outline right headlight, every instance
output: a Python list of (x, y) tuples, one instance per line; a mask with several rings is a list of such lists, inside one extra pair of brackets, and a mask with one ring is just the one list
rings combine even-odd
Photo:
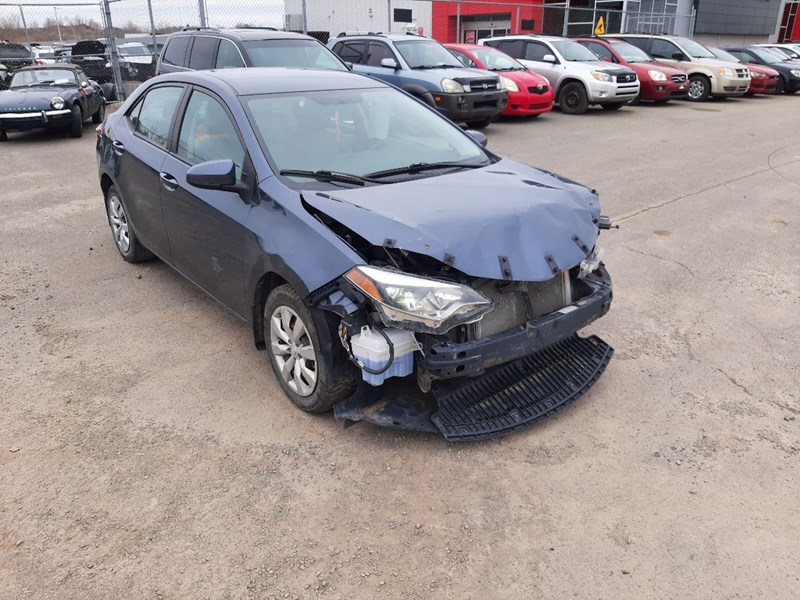
[(64, 100), (60, 97), (56, 96), (57, 97), (52, 98), (50, 103), (52, 108), (58, 110), (60, 110), (64, 108), (65, 104)]
[(509, 78), (502, 76), (501, 75), (500, 79), (504, 89), (510, 92), (518, 92), (519, 88), (515, 82)]
[(666, 75), (662, 72), (657, 70), (649, 70), (648, 73), (650, 77), (653, 81), (666, 81), (667, 79)]
[(718, 71), (719, 76), (730, 77), (736, 77), (736, 72), (734, 69), (728, 68), (722, 68), (718, 69)]
[(600, 81), (609, 82), (613, 81), (612, 76), (606, 72), (602, 71), (592, 71), (591, 74), (594, 78)]
[(436, 334), (446, 332), (454, 326), (477, 321), (493, 307), (491, 301), (469, 286), (408, 275), (399, 271), (383, 269), (364, 265), (353, 268), (344, 276), (350, 283), (371, 299), (385, 325), (415, 331), (421, 331)]
[(791, 70), (791, 74), (796, 77), (800, 77), (800, 70)]
[(444, 78), (441, 82), (441, 86), (444, 93), (464, 93), (464, 89), (463, 85), (456, 81), (452, 79), (448, 78)]
[(751, 77), (754, 78), (764, 78), (765, 76), (763, 73), (751, 70), (750, 73)]

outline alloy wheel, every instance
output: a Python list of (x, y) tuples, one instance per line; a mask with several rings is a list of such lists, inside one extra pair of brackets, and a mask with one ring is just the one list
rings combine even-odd
[(317, 361), (315, 349), (307, 328), (305, 324), (297, 313), (289, 307), (284, 305), (276, 308), (270, 318), (270, 345), (272, 354), (279, 372), (285, 383), (296, 393), (301, 396), (306, 397), (313, 393), (317, 383)]
[(128, 252), (130, 245), (129, 225), (125, 211), (118, 197), (113, 195), (109, 198), (108, 205), (108, 214), (114, 239), (120, 251), (124, 254)]
[(705, 91), (705, 84), (700, 80), (693, 80), (690, 85), (688, 95), (693, 101), (702, 97)]

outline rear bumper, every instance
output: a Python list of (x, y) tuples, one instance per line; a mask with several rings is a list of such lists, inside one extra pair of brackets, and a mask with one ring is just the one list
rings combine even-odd
[(501, 113), (508, 103), (508, 93), (504, 91), (495, 91), (493, 92), (474, 92), (458, 94), (432, 93), (438, 111), (450, 119), (457, 122), (474, 121), (491, 118)]
[(7, 131), (12, 130), (27, 130), (54, 127), (65, 127), (71, 124), (72, 118), (70, 109), (64, 109), (56, 110), (46, 110), (33, 112), (19, 113), (0, 113), (0, 128)]
[(489, 368), (533, 354), (572, 335), (585, 326), (607, 313), (613, 297), (611, 279), (603, 266), (584, 280), (591, 289), (591, 293), (578, 301), (562, 309), (532, 320), (525, 324), (500, 333), (477, 340), (461, 343), (457, 343), (450, 340), (424, 345), (423, 367), (433, 379), (449, 379), (478, 374)]
[(673, 99), (681, 99), (687, 97), (688, 93), (689, 85), (688, 81), (677, 83), (670, 80), (666, 81), (641, 81), (641, 99), (649, 101), (659, 101)]

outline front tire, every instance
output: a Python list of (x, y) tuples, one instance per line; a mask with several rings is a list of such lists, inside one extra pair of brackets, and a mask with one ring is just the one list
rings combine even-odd
[(562, 112), (566, 114), (581, 114), (585, 113), (589, 105), (587, 93), (583, 85), (577, 82), (570, 82), (563, 87), (559, 93), (558, 98), (558, 102)]
[(786, 89), (786, 83), (782, 75), (779, 79), (778, 84), (776, 90), (776, 95), (780, 95), (785, 93)]
[(111, 228), (115, 244), (121, 256), (126, 262), (135, 263), (153, 259), (154, 255), (146, 248), (139, 241), (129, 220), (127, 209), (116, 187), (112, 185), (106, 195), (106, 206), (108, 221)]
[(5, 130), (0, 130), (0, 142), (8, 141), (7, 140), (8, 138), (7, 133)]
[(92, 122), (95, 124), (99, 124), (103, 122), (105, 115), (105, 101), (103, 98), (96, 112), (92, 116)]
[(338, 373), (331, 371), (332, 357), (322, 357), (323, 348), (316, 325), (326, 326), (324, 315), (317, 320), (295, 290), (289, 284), (276, 287), (270, 294), (264, 306), (264, 337), (274, 373), (284, 392), (297, 407), (307, 412), (316, 413), (326, 412), (339, 402), (351, 396), (355, 392), (356, 382), (349, 364)]
[(688, 100), (696, 102), (701, 102), (706, 100), (709, 98), (711, 91), (711, 86), (710, 81), (705, 75), (694, 74), (689, 79), (690, 85), (689, 83)]
[(83, 133), (83, 116), (80, 107), (74, 104), (71, 110), (71, 118), (70, 133), (71, 137), (76, 138), (82, 137)]
[(614, 111), (618, 110), (623, 107), (626, 103), (607, 103), (601, 105), (603, 109), (610, 111)]
[(466, 124), (468, 129), (478, 130), (483, 129), (489, 126), (494, 120), (494, 118), (485, 119), (476, 121), (467, 121)]

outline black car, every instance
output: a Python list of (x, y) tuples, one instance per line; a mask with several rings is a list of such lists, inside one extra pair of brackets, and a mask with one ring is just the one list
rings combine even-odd
[(27, 67), (16, 72), (13, 76), (8, 90), (0, 91), (0, 140), (6, 141), (8, 131), (20, 131), (36, 129), (67, 129), (73, 137), (82, 137), (84, 123), (90, 116), (94, 123), (101, 123), (105, 114), (105, 99), (101, 87), (95, 82), (87, 78), (80, 67), (70, 64), (55, 64)]
[(778, 87), (777, 94), (784, 93), (792, 94), (800, 90), (800, 62), (784, 59), (775, 51), (768, 48), (755, 46), (726, 47), (725, 50), (743, 62), (763, 65), (778, 71), (781, 77)]
[(313, 413), (333, 409), (340, 419), (442, 433), (452, 441), (504, 434), (560, 410), (590, 388), (605, 369), (613, 350), (596, 336), (579, 337), (577, 331), (609, 311), (613, 288), (596, 246), (599, 231), (611, 225), (601, 214), (596, 192), (558, 176), (495, 155), (484, 148), (486, 137), (480, 132), (466, 132), (408, 94), (375, 79), (348, 72), (281, 69), (236, 69), (180, 73), (158, 77), (142, 85), (103, 125), (97, 142), (100, 182), (112, 235), (123, 260), (136, 262), (159, 257), (251, 325), (256, 347), (265, 350), (284, 393), (300, 408)]
[(311, 36), (267, 28), (225, 29), (192, 27), (173, 34), (168, 39), (159, 57), (156, 72), (162, 74), (194, 70), (251, 67), (286, 67), (348, 70), (348, 66), (324, 45)]
[(30, 52), (25, 46), (0, 40), (0, 90), (6, 89), (14, 72), (23, 67), (36, 64)]

